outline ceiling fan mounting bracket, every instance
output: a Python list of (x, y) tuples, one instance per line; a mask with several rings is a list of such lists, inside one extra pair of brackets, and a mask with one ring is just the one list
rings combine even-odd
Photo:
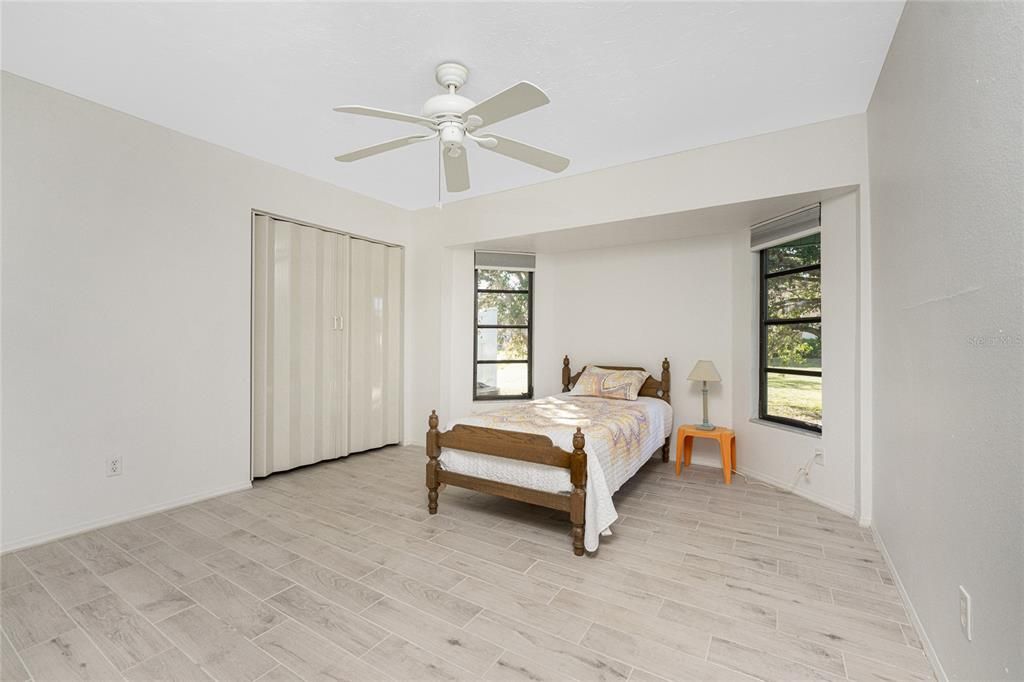
[(447, 88), (454, 87), (456, 90), (462, 87), (468, 79), (469, 69), (461, 64), (454, 62), (446, 62), (437, 66), (435, 70), (435, 76), (438, 83), (443, 87)]

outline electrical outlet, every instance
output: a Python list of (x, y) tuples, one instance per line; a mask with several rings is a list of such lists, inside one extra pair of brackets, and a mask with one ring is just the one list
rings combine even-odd
[(973, 637), (972, 627), (971, 598), (963, 586), (959, 586), (959, 598), (960, 620), (961, 630), (968, 641), (971, 641)]
[(122, 475), (123, 469), (123, 461), (121, 456), (115, 456), (106, 459), (106, 476), (109, 477)]
[(824, 452), (822, 448), (815, 448), (814, 453), (814, 463), (819, 466), (824, 466)]

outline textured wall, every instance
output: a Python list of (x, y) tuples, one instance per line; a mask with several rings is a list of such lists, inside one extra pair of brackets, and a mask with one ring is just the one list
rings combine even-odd
[[(906, 8), (868, 111), (871, 190), (874, 312), (874, 520), (943, 668), (952, 679), (1024, 679), (1024, 505), (1024, 262), (1022, 126), (1024, 119), (1024, 3), (925, 3), (911, 2)], [(972, 594), (974, 613), (974, 641), (969, 643), (960, 633), (957, 589), (962, 584)]]

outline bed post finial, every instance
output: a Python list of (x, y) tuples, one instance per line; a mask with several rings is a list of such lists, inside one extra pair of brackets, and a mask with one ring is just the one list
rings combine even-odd
[(570, 362), (568, 355), (566, 355), (563, 360), (562, 375), (562, 392), (567, 392), (570, 390), (569, 383), (571, 375)]
[(570, 518), (572, 525), (573, 549), (574, 555), (579, 556), (584, 555), (585, 500), (586, 492), (587, 470), (587, 455), (585, 451), (585, 438), (581, 428), (577, 427), (572, 439), (573, 451), (570, 463), (570, 477), (573, 488), (570, 497)]
[(426, 467), (426, 485), (428, 489), (428, 514), (436, 514), (437, 510), (438, 489), (439, 485), (437, 478), (439, 450), (440, 451), (438, 438), (440, 434), (437, 427), (439, 422), (436, 410), (432, 410), (428, 420), (429, 429), (426, 435), (426, 452), (428, 459)]

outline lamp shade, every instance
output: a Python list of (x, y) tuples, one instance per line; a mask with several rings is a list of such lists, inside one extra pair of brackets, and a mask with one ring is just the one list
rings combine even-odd
[(708, 360), (699, 360), (689, 374), (687, 379), (693, 381), (697, 381), (720, 382), (721, 378), (712, 361)]

